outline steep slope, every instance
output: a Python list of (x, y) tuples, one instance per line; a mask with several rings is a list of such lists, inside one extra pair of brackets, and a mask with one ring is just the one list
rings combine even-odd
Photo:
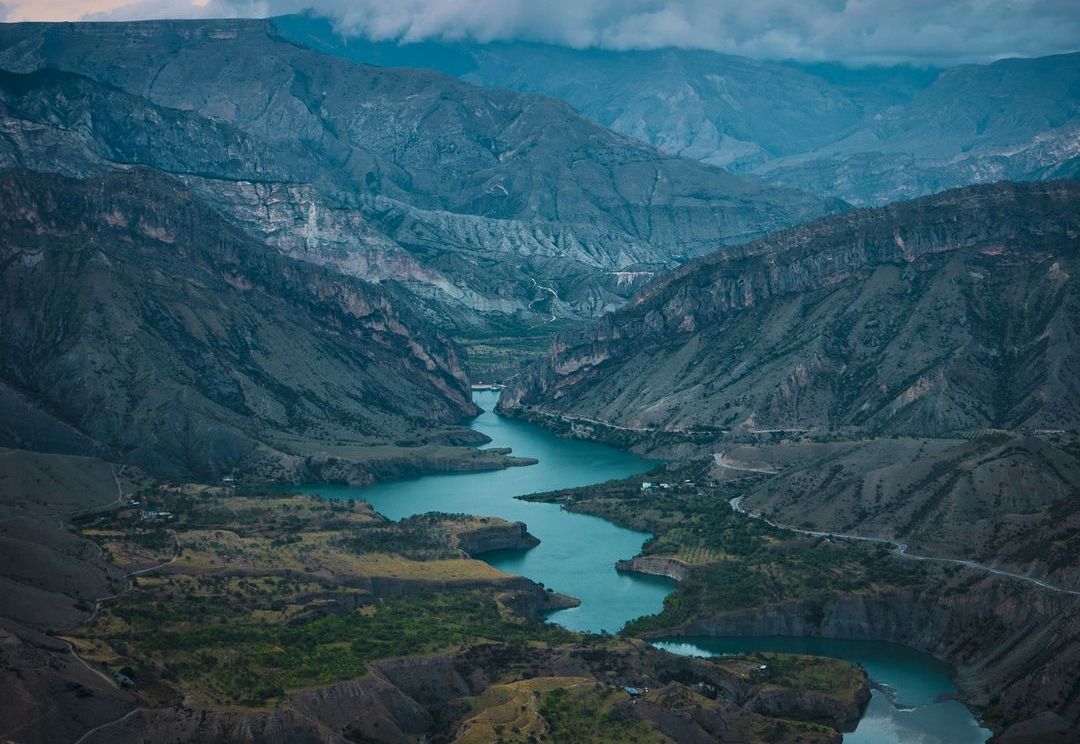
[(837, 64), (803, 64), (762, 61), (698, 50), (612, 51), (520, 43), (396, 43), (338, 36), (326, 20), (308, 16), (285, 16), (274, 21), (283, 35), (312, 47), (361, 62), (432, 67), (476, 83), (557, 96), (602, 125), (654, 145), (664, 151), (760, 176), (772, 182), (842, 199), (858, 205), (880, 204), (977, 182), (1071, 177), (1077, 174), (1076, 158), (1080, 155), (1080, 54), (1005, 60), (989, 65), (965, 65), (943, 70), (905, 67), (849, 69)]
[(558, 337), (545, 360), (505, 390), (499, 406), (509, 413), (581, 417), (625, 427), (677, 430), (797, 430), (818, 432), (938, 434), (979, 427), (1075, 429), (1080, 422), (1078, 257), (1080, 182), (983, 185), (826, 219), (690, 263), (648, 288), (625, 308), (579, 333)]
[(0, 449), (0, 585), (5, 600), (0, 604), (0, 686), (5, 692), (0, 708), (0, 723), (8, 740), (23, 742), (74, 741), (86, 730), (119, 718), (137, 705), (134, 696), (72, 655), (66, 642), (46, 630), (75, 627), (92, 613), (98, 599), (124, 590), (125, 572), (110, 564), (102, 551), (90, 541), (69, 531), (63, 520), (70, 515), (116, 508), (122, 489), (130, 492), (136, 482), (125, 477), (136, 474), (94, 458)]
[[(47, 447), (61, 421), (114, 456), (164, 475), (218, 475), (236, 467), (262, 476), (372, 478), (374, 453), (384, 458), (409, 456), (394, 441), (457, 438), (446, 426), (477, 412), (470, 398), (468, 373), (457, 347), (414, 315), (394, 293), (278, 254), (231, 227), (194, 196), (157, 172), (138, 169), (83, 181), (18, 169), (0, 173), (0, 263), (4, 290), (0, 299), (0, 380), (40, 416), (6, 422), (6, 438), (15, 446)], [(429, 468), (454, 467), (455, 452), (414, 452)], [(469, 454), (461, 467), (498, 465), (494, 460)], [(40, 420), (51, 422), (39, 438)]]
[[(796, 191), (766, 186), (693, 161), (674, 158), (597, 126), (557, 100), (470, 85), (431, 71), (382, 69), (353, 64), (282, 40), (266, 21), (169, 22), (124, 24), (19, 24), (0, 27), (0, 68), (23, 74), (54, 67), (83, 75), (111, 89), (92, 91), (87, 83), (50, 75), (7, 80), (10, 162), (29, 160), (36, 142), (50, 137), (83, 143), (104, 164), (142, 163), (178, 174), (232, 221), (284, 251), (370, 279), (400, 281), (414, 293), (430, 315), (456, 330), (490, 329), (511, 320), (526, 327), (548, 317), (532, 304), (542, 296), (535, 283), (551, 286), (557, 296), (551, 316), (585, 318), (621, 304), (633, 289), (614, 274), (625, 268), (671, 266), (677, 257), (697, 254), (840, 208)], [(83, 167), (57, 158), (50, 167), (64, 171)], [(58, 154), (83, 157), (72, 144)], [(170, 127), (170, 137), (144, 130)]]

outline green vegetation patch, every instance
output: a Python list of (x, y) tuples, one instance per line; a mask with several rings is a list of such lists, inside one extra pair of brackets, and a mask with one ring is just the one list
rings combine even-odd
[(667, 596), (662, 613), (637, 619), (627, 624), (625, 632), (644, 633), (671, 630), (710, 613), (746, 609), (785, 601), (810, 600), (810, 606), (836, 594), (866, 591), (876, 587), (911, 587), (925, 581), (927, 567), (897, 560), (883, 547), (800, 536), (734, 512), (729, 501), (742, 493), (737, 485), (707, 484), (703, 466), (688, 465), (662, 466), (643, 478), (651, 482), (671, 482), (671, 487), (642, 489), (640, 477), (586, 487), (530, 496), (530, 500), (559, 502), (569, 509), (601, 516), (623, 526), (654, 533), (641, 552), (646, 556), (671, 557), (687, 565), (686, 577), (675, 592)]
[(627, 696), (619, 690), (588, 685), (573, 689), (560, 688), (544, 694), (539, 712), (548, 724), (551, 740), (563, 744), (629, 744), (661, 741), (661, 737), (644, 721), (634, 716), (627, 704)]
[(144, 667), (164, 666), (166, 678), (179, 681), (183, 688), (199, 690), (208, 700), (227, 705), (261, 706), (284, 696), (286, 690), (314, 686), (362, 676), (372, 660), (448, 650), (465, 643), (488, 641), (528, 641), (569, 642), (576, 636), (563, 628), (514, 619), (502, 612), (492, 591), (439, 592), (383, 601), (351, 611), (308, 612), (297, 616), (258, 613), (258, 602), (251, 597), (176, 596), (166, 599), (137, 592), (121, 600), (83, 633), (87, 638), (104, 641), (120, 654), (141, 661)]
[(846, 661), (824, 657), (768, 652), (746, 654), (747, 658), (766, 667), (755, 675), (755, 682), (793, 689), (813, 691), (846, 702), (853, 701), (863, 685), (863, 674), (858, 666)]
[(454, 522), (465, 522), (472, 518), (466, 515), (432, 512), (406, 518), (394, 523), (369, 522), (354, 526), (339, 541), (340, 546), (353, 553), (362, 554), (378, 553), (395, 554), (416, 561), (443, 560), (463, 557), (461, 551), (456, 548), (452, 533)]

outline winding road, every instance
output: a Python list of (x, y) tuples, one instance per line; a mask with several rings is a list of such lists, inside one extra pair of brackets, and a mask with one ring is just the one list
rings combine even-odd
[(721, 433), (727, 433), (726, 430), (706, 430), (676, 429), (660, 427), (633, 427), (620, 425), (607, 421), (584, 416), (572, 415), (559, 412), (550, 411), (537, 407), (529, 407), (529, 412), (543, 416), (573, 423), (587, 423), (615, 430), (639, 433), (671, 433), (689, 435), (709, 435)]
[(104, 729), (120, 723), (126, 720), (137, 713), (142, 712), (145, 708), (139, 707), (130, 711), (120, 718), (107, 722), (87, 731), (74, 742), (74, 744), (81, 744), (94, 734)]
[[(896, 555), (912, 560), (953, 564), (996, 575), (1026, 582), (1047, 590), (1074, 596), (1080, 596), (1080, 591), (1065, 588), (1028, 576), (1007, 571), (973, 561), (963, 559), (920, 555), (908, 552), (908, 544), (896, 540), (825, 531), (808, 530), (772, 521), (758, 512), (751, 512), (742, 506), (742, 495), (729, 500), (730, 506), (735, 512), (748, 517), (758, 519), (775, 528), (810, 536), (869, 542), (890, 545)], [(725, 465), (731, 469), (751, 469)], [(768, 472), (770, 471), (752, 470), (752, 472)]]
[[(530, 280), (538, 291), (549, 293), (553, 301), (560, 300), (557, 292), (551, 287), (540, 285), (535, 278), (530, 277)], [(556, 321), (556, 316), (552, 313), (547, 319), (530, 327), (535, 328)], [(534, 306), (545, 299), (542, 295), (529, 303), (529, 308), (535, 311)]]
[[(173, 556), (167, 561), (148, 567), (129, 572), (125, 576), (127, 584), (122, 591), (95, 600), (94, 610), (90, 615), (75, 625), (60, 630), (65, 632), (91, 622), (97, 617), (103, 603), (123, 596), (132, 590), (135, 585), (131, 578), (158, 570), (173, 563), (180, 557), (181, 551), (179, 543), (174, 540)], [(118, 687), (115, 679), (93, 666), (82, 657), (73, 643), (65, 638), (61, 638), (75, 660), (90, 672), (96, 675), (111, 686)], [(139, 706), (117, 719), (107, 722), (85, 732), (74, 743), (80, 744), (99, 731), (120, 723), (146, 709)], [(123, 506), (124, 500), (123, 490), (116, 469), (112, 466), (112, 474), (117, 487), (117, 503)], [(92, 513), (114, 507), (111, 503), (107, 505), (86, 510), (82, 513)], [(99, 559), (102, 554), (101, 546), (94, 543), (99, 549)]]

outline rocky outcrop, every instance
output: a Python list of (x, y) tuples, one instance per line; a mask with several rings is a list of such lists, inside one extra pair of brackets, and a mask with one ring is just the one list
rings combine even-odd
[(683, 581), (689, 573), (686, 565), (677, 559), (673, 558), (653, 556), (639, 556), (634, 558), (621, 560), (616, 563), (616, 569), (623, 571), (627, 571), (665, 577), (677, 581)]
[(765, 716), (816, 721), (837, 727), (842, 731), (852, 731), (862, 716), (872, 693), (868, 684), (858, 689), (851, 700), (843, 700), (810, 690), (787, 688), (765, 688), (756, 690), (748, 701), (748, 707)]
[(987, 716), (987, 722), (999, 732), (1047, 711), (1061, 718), (1073, 732), (1080, 726), (1080, 690), (1077, 686), (1080, 663), (1075, 649), (1080, 648), (1080, 598), (1012, 581), (991, 578), (935, 591), (854, 594), (818, 601), (805, 601), (716, 614), (693, 621), (678, 631), (687, 635), (746, 636), (811, 636), (863, 640), (883, 640), (907, 645), (949, 661), (957, 668), (956, 682), (965, 702), (979, 707)]
[(524, 550), (540, 545), (540, 540), (528, 532), (527, 525), (522, 522), (507, 522), (503, 520), (488, 518), (487, 524), (479, 525), (470, 524), (468, 528), (456, 533), (458, 547), (473, 557), (483, 553), (495, 550)]
[(1080, 312), (1080, 235), (1070, 219), (1080, 201), (1078, 182), (976, 186), (904, 203), (832, 217), (692, 262), (650, 285), (631, 304), (586, 329), (557, 337), (545, 359), (503, 389), (500, 411), (544, 421), (550, 416), (614, 427), (644, 439), (656, 432), (727, 431), (734, 435), (764, 431), (939, 434), (978, 427), (1072, 429), (1080, 425), (1080, 389), (1073, 371), (1080, 368), (1074, 320)]
[(580, 606), (581, 602), (578, 598), (555, 591), (549, 588), (544, 588), (530, 581), (527, 580), (529, 585), (503, 595), (500, 601), (508, 608), (520, 616), (539, 620), (556, 611)]
[[(291, 703), (314, 720), (322, 721), (331, 731), (346, 733), (349, 739), (355, 740), (360, 737), (392, 744), (412, 742), (433, 727), (434, 719), (422, 702), (411, 697), (393, 682), (397, 665), (389, 663), (360, 679), (293, 693)], [(437, 658), (416, 660), (422, 664), (430, 684), (439, 684), (447, 674)], [(469, 692), (464, 684), (454, 686), (452, 670), (450, 684), (458, 694), (449, 694), (449, 699)]]

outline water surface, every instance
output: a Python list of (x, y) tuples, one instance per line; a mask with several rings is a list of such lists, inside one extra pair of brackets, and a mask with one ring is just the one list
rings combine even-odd
[(638, 554), (649, 535), (629, 530), (595, 517), (567, 512), (557, 505), (522, 502), (514, 496), (592, 484), (647, 471), (653, 463), (635, 455), (596, 443), (561, 438), (533, 424), (493, 414), (498, 392), (476, 391), (473, 399), (484, 411), (470, 426), (492, 438), (491, 446), (512, 448), (514, 455), (539, 459), (539, 464), (494, 471), (428, 476), (361, 487), (329, 485), (309, 485), (303, 488), (329, 498), (351, 498), (367, 501), (380, 513), (394, 520), (428, 511), (459, 512), (523, 521), (542, 544), (528, 551), (497, 551), (478, 556), (499, 569), (534, 579), (553, 589), (580, 598), (581, 607), (551, 613), (550, 620), (573, 630), (618, 632), (629, 619), (661, 611), (663, 598), (674, 589), (674, 583), (666, 579), (616, 571), (615, 562)]
[(874, 641), (852, 641), (816, 638), (772, 637), (687, 637), (666, 639), (654, 643), (659, 647), (677, 654), (708, 656), (763, 651), (789, 652), (833, 657), (862, 664), (876, 686), (867, 709), (856, 730), (843, 736), (845, 744), (983, 744), (992, 732), (981, 727), (968, 709), (958, 701), (938, 699), (956, 692), (951, 679), (949, 666), (931, 656), (901, 645)]

